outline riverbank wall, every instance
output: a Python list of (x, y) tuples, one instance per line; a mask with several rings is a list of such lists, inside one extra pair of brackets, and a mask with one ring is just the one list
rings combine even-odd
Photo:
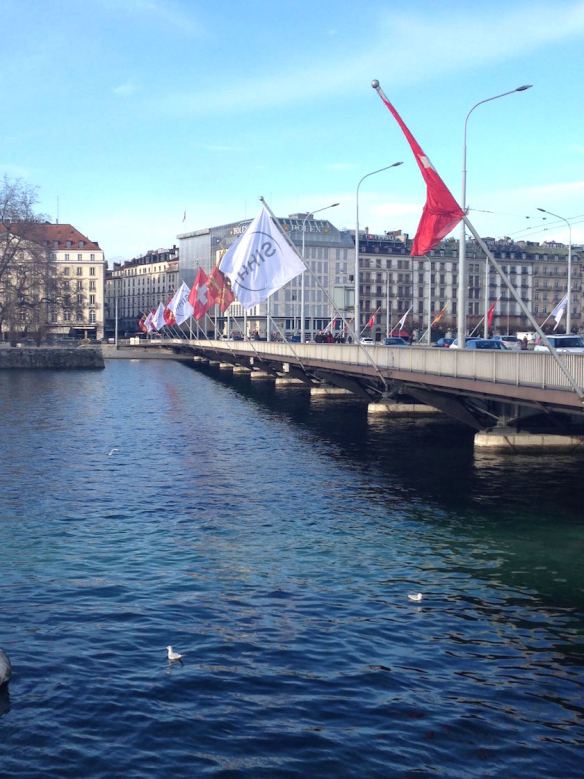
[(9, 347), (0, 349), (0, 370), (11, 369), (103, 369), (105, 365), (101, 347), (83, 347), (73, 348), (47, 347)]

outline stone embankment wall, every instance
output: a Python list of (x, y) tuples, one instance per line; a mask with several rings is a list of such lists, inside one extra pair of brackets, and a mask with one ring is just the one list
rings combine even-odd
[(103, 369), (105, 365), (101, 349), (97, 347), (61, 348), (51, 347), (36, 347), (24, 348), (20, 347), (12, 348), (0, 348), (0, 370), (7, 369)]

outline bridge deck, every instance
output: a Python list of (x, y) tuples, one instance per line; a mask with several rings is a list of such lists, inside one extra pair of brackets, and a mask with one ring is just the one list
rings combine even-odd
[[(264, 362), (285, 363), (303, 368), (320, 369), (357, 377), (380, 378), (455, 393), (489, 396), (505, 401), (536, 403), (578, 412), (584, 411), (583, 403), (551, 354), (545, 352), (456, 350), (425, 347), (394, 347), (341, 344), (288, 344), (279, 342), (211, 340), (207, 341), (199, 340), (188, 344), (198, 352), (239, 360), (253, 358)], [(561, 359), (580, 389), (584, 387), (584, 354), (562, 354)]]

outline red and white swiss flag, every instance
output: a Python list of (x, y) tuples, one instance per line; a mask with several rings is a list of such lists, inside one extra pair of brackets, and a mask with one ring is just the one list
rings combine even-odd
[(376, 90), (380, 98), (397, 121), (410, 145), (427, 187), (427, 194), (426, 201), (413, 243), (411, 256), (420, 256), (427, 253), (459, 223), (464, 216), (463, 211), (407, 127), (394, 107), (389, 101), (379, 86), (378, 82), (374, 81), (372, 85)]

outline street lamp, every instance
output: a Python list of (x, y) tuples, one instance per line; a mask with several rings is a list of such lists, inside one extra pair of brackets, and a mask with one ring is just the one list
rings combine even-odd
[(359, 287), (359, 190), (363, 181), (370, 176), (398, 166), (402, 165), (404, 161), (399, 161), (392, 164), (365, 174), (359, 181), (356, 190), (356, 219), (355, 242), (354, 292), (354, 331), (356, 343), (358, 342), (360, 331)]
[[(339, 205), (339, 203), (337, 202), (315, 210), (306, 214), (302, 222), (302, 244), (301, 253), (303, 261), (305, 261), (305, 242), (306, 224), (307, 220), (313, 218), (314, 214), (321, 212)], [(305, 271), (303, 271), (301, 275), (301, 298), (300, 302), (301, 324), (301, 334), (300, 332), (301, 343), (305, 342)]]
[[(466, 259), (465, 232), (465, 223), (462, 219), (461, 224), (459, 246), (458, 289), (457, 328), (457, 338), (459, 344), (464, 344), (466, 333)], [(470, 115), (477, 107), (483, 104), (517, 92), (524, 92), (533, 85), (523, 85), (514, 89), (477, 102), (467, 113), (464, 125), (462, 178), (462, 194), (460, 206), (466, 215), (466, 211), (467, 145), (467, 126)], [(485, 283), (485, 298), (486, 302), (485, 313), (485, 327), (487, 327), (488, 293), (488, 283)], [(486, 261), (486, 279), (488, 279), (488, 258)]]
[(571, 224), (566, 218), (542, 208), (537, 208), (538, 211), (548, 214), (566, 223), (568, 227), (569, 235), (567, 266), (567, 290), (566, 313), (566, 332), (568, 335), (571, 331), (571, 287), (572, 253), (572, 245)]

